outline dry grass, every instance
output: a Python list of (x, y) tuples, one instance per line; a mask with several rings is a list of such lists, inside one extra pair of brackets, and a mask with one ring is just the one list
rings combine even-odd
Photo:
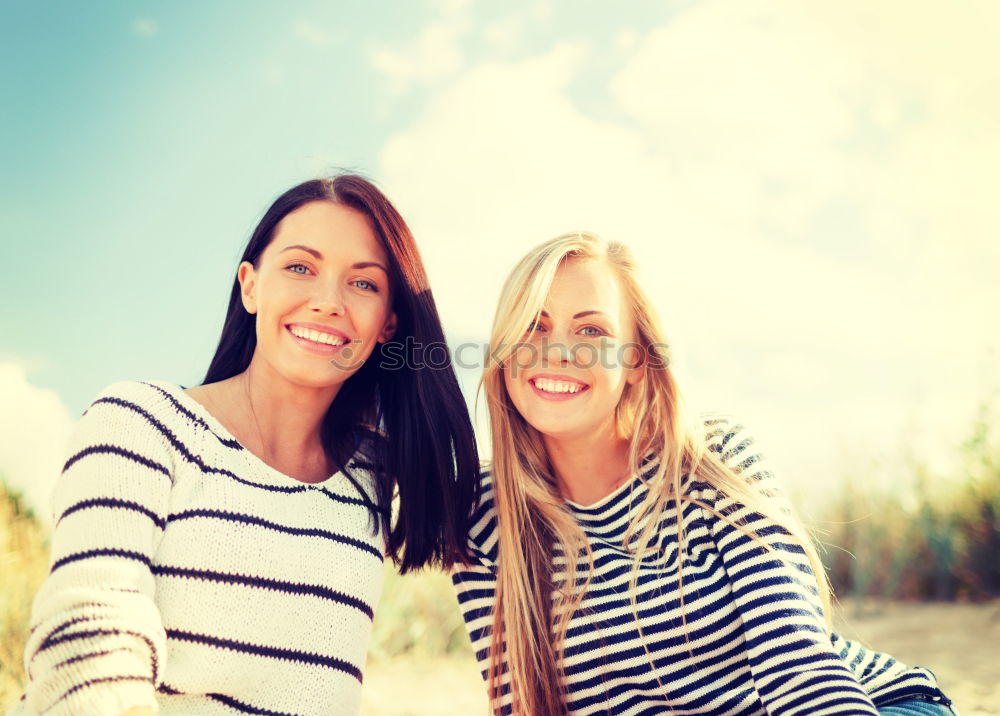
[(1000, 597), (1000, 418), (985, 406), (958, 456), (960, 475), (935, 475), (919, 462), (898, 470), (910, 479), (900, 478), (891, 486), (873, 486), (865, 474), (847, 475), (839, 494), (833, 496), (822, 519), (815, 521), (822, 541), (831, 546), (823, 556), (836, 593), (844, 598), (876, 597), (885, 599), (978, 601)]
[(0, 707), (4, 707), (19, 696), (24, 677), (22, 654), (33, 596), (47, 572), (47, 546), (40, 523), (24, 508), (20, 499), (3, 491), (0, 482), (0, 572), (3, 576), (3, 587), (0, 591)]

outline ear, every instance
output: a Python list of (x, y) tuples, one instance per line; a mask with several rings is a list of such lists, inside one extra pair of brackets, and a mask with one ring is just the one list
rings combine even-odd
[(633, 346), (628, 349), (633, 354), (625, 358), (626, 364), (626, 382), (631, 385), (635, 385), (644, 378), (646, 366), (645, 362), (641, 357), (641, 350)]
[(246, 311), (251, 314), (255, 314), (257, 310), (256, 285), (256, 272), (251, 262), (243, 261), (238, 268), (237, 278), (241, 286), (241, 294), (242, 302)]
[(378, 338), (378, 343), (383, 343), (391, 339), (395, 332), (397, 327), (397, 315), (391, 311)]

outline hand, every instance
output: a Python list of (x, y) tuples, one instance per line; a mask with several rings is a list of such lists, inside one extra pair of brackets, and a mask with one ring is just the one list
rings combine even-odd
[(152, 707), (144, 706), (134, 707), (121, 714), (121, 716), (157, 716), (157, 712)]

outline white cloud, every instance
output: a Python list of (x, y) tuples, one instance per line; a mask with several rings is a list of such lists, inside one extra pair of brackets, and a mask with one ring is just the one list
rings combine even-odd
[(453, 0), (440, 4), (440, 16), (424, 26), (410, 42), (401, 47), (375, 46), (368, 49), (368, 59), (374, 69), (385, 77), (390, 93), (401, 94), (415, 85), (426, 84), (443, 79), (455, 74), (464, 65), (460, 42), (470, 29), (470, 20), (468, 14), (468, 2)]
[(626, 241), (635, 249), (700, 406), (736, 410), (788, 453), (789, 472), (813, 483), (829, 477), (841, 445), (895, 451), (901, 430), (918, 422), (917, 451), (938, 458), (959, 439), (998, 372), (983, 356), (996, 339), (986, 334), (987, 310), (1000, 305), (995, 187), (1000, 185), (1000, 107), (996, 100), (998, 51), (990, 39), (986, 3), (949, 11), (947, 19), (912, 6), (851, 2), (825, 6), (729, 0), (692, 6), (667, 24), (617, 44), (628, 59), (606, 89), (625, 120), (598, 119), (584, 112), (570, 99), (589, 57), (587, 46), (563, 43), (534, 58), (467, 68), (431, 97), (423, 114), (383, 146), (380, 174), (416, 231), (447, 327), (452, 334), (485, 335), (502, 279), (514, 262), (531, 245), (569, 229), (588, 228)]
[(151, 37), (157, 33), (159, 29), (158, 23), (151, 19), (147, 18), (139, 18), (134, 20), (131, 25), (132, 32), (137, 36), (145, 38)]
[[(628, 211), (656, 199), (656, 185), (662, 181), (644, 158), (645, 147), (636, 132), (580, 115), (563, 91), (588, 51), (582, 44), (562, 44), (546, 54), (520, 63), (483, 65), (468, 72), (433, 100), (421, 121), (386, 144), (380, 158), (381, 173), (419, 235), (451, 331), (482, 335), (491, 317), (479, 314), (482, 306), (493, 306), (502, 276), (524, 249), (552, 235), (576, 228), (634, 226)], [(469, 276), (474, 265), (482, 275)]]
[(22, 366), (12, 363), (0, 363), (0, 394), (5, 398), (0, 404), (0, 433), (4, 438), (0, 443), (0, 473), (8, 484), (23, 493), (27, 503), (31, 506), (44, 524), (48, 525), (51, 507), (51, 490), (62, 467), (64, 448), (74, 421), (66, 407), (54, 391), (31, 385)]

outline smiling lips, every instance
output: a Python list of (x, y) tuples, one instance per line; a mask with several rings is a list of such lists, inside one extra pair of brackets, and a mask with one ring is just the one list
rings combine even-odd
[(557, 401), (569, 400), (588, 390), (590, 386), (582, 382), (562, 376), (550, 375), (536, 375), (528, 380), (536, 395), (546, 400)]
[(298, 344), (307, 350), (324, 355), (330, 355), (337, 352), (341, 347), (351, 342), (349, 338), (341, 332), (329, 327), (321, 327), (309, 324), (289, 324), (285, 327)]

